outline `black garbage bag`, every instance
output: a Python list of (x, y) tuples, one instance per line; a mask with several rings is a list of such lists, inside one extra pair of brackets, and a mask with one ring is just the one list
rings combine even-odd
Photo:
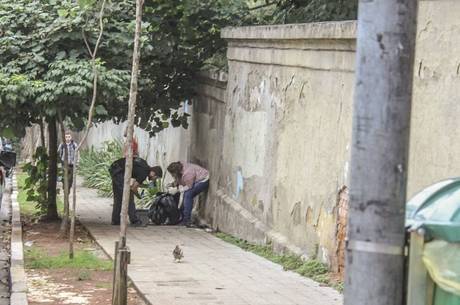
[(178, 207), (179, 201), (179, 196), (166, 193), (158, 193), (154, 200), (149, 209), (148, 216), (153, 224), (160, 225), (174, 225), (178, 224), (181, 220), (182, 214)]

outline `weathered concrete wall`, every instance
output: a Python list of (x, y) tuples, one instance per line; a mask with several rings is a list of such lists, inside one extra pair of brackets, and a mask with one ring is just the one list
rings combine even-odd
[[(340, 270), (340, 258), (343, 254), (346, 220), (347, 200), (343, 193), (337, 194), (347, 183), (348, 151), (351, 135), (351, 111), (353, 98), (355, 27), (353, 22), (312, 24), (228, 29), (222, 33), (228, 41), (229, 74), (226, 101), (225, 131), (219, 182), (216, 223), (221, 229), (253, 241), (271, 240), (274, 244), (311, 255), (317, 255)], [(411, 132), (408, 191), (409, 197), (423, 187), (445, 178), (458, 175), (460, 171), (460, 152), (458, 120), (460, 113), (460, 2), (451, 0), (420, 2)]]
[(408, 190), (408, 195), (412, 196), (421, 189), (437, 181), (460, 175), (460, 130), (459, 126), (460, 110), (460, 1), (451, 0), (449, 1), (422, 1), (419, 16), (419, 26), (415, 67), (414, 90), (414, 100), (412, 109), (410, 159)]
[(338, 191), (346, 184), (349, 158), (348, 147), (351, 134), (351, 118), (353, 83), (355, 22), (350, 22), (242, 28), (231, 28), (224, 31), (223, 36), (228, 42), (229, 73), (226, 100), (226, 109), (222, 163), (219, 173), (219, 202), (216, 222), (220, 229), (253, 241), (271, 241), (275, 246), (311, 256), (319, 255), (325, 261), (331, 262), (337, 249), (336, 234)]
[(226, 113), (225, 97), (227, 85), (227, 75), (223, 73), (203, 73), (198, 80), (197, 91), (198, 95), (193, 104), (193, 108), (190, 151), (191, 161), (201, 165), (210, 170), (213, 177), (210, 181), (210, 188), (207, 195), (207, 200), (199, 200), (200, 207), (198, 208), (199, 214), (204, 221), (209, 224), (215, 224), (216, 205), (219, 199), (217, 195), (219, 188), (219, 179), (216, 179), (220, 170), (222, 161), (222, 152), (225, 129), (224, 125)]

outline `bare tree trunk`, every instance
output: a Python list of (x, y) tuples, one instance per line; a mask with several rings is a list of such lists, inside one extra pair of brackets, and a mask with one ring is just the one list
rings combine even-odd
[(99, 35), (93, 50), (92, 51), (87, 40), (84, 31), (82, 34), (92, 60), (93, 74), (93, 91), (91, 103), (88, 115), (87, 125), (82, 138), (80, 142), (75, 149), (75, 153), (73, 163), (74, 166), (73, 171), (73, 188), (72, 186), (73, 193), (72, 208), (70, 212), (70, 218), (71, 222), (69, 238), (69, 257), (72, 259), (74, 256), (74, 249), (73, 244), (75, 232), (76, 212), (77, 176), (79, 155), (80, 149), (85, 142), (92, 124), (92, 120), (93, 118), (96, 101), (98, 84), (98, 72), (96, 62), (96, 57), (97, 53), (102, 37), (104, 29), (103, 19), (106, 2), (106, 0), (103, 0), (99, 14)]
[(58, 117), (61, 134), (63, 140), (64, 150), (64, 173), (63, 178), (64, 184), (64, 214), (62, 218), (61, 226), (60, 230), (62, 236), (66, 236), (69, 228), (69, 180), (68, 173), (69, 175), (68, 157), (69, 151), (68, 153), (68, 148), (65, 142), (65, 129), (62, 116), (61, 111), (58, 111)]
[(417, 0), (378, 0), (371, 1), (361, 0), (359, 6), (357, 53), (357, 67), (353, 124), (353, 143), (351, 153), (350, 204), (344, 301), (344, 305), (404, 305), (404, 259), (403, 254), (405, 239), (404, 227), (407, 172), (413, 67), (416, 29)]
[[(45, 147), (46, 145), (45, 139), (44, 124), (43, 120), (41, 120), (39, 124), (40, 130), (40, 136), (41, 142), (41, 146)], [(34, 144), (35, 146), (35, 143)]]
[(128, 147), (125, 166), (124, 181), (120, 230), (120, 236), (118, 252), (114, 277), (115, 286), (113, 292), (112, 305), (127, 305), (127, 266), (129, 262), (130, 252), (126, 245), (126, 236), (128, 221), (128, 208), (130, 193), (130, 183), (132, 175), (133, 159), (133, 152), (132, 148), (134, 125), (134, 120), (136, 107), (138, 86), (138, 79), (140, 55), (140, 37), (142, 22), (142, 12), (143, 0), (136, 0), (136, 26), (135, 30), (132, 71), (129, 100), (128, 120), (127, 139), (127, 147)]
[(132, 143), (133, 143), (134, 120), (136, 107), (138, 86), (138, 76), (140, 56), (140, 50), (139, 43), (141, 28), (143, 0), (136, 0), (136, 27), (134, 41), (133, 62), (129, 101), (128, 121), (127, 132), (127, 141), (128, 151), (125, 164), (124, 183), (121, 218), (120, 231), (120, 248), (126, 247), (125, 246), (128, 217), (128, 206), (130, 194), (130, 182), (132, 173), (133, 157)]
[(48, 201), (46, 217), (47, 221), (53, 221), (59, 219), (57, 210), (56, 197), (57, 173), (57, 136), (56, 117), (51, 117), (48, 123), (49, 137), (49, 157), (48, 180), (48, 187), (47, 191), (48, 195)]

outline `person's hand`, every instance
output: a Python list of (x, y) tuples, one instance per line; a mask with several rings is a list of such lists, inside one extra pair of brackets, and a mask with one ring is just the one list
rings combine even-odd
[(179, 185), (179, 192), (181, 193), (183, 193), (191, 188), (187, 187), (189, 186), (185, 186)]
[(167, 193), (173, 195), (177, 194), (179, 191), (177, 187), (168, 187), (167, 189)]
[(138, 188), (140, 184), (134, 179), (131, 179), (130, 187), (131, 191), (134, 191), (132, 192), (136, 193), (138, 192)]

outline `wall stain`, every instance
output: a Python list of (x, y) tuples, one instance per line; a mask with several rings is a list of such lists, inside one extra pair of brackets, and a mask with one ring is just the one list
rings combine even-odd
[(294, 225), (299, 225), (301, 222), (301, 202), (297, 202), (292, 206), (290, 214)]

